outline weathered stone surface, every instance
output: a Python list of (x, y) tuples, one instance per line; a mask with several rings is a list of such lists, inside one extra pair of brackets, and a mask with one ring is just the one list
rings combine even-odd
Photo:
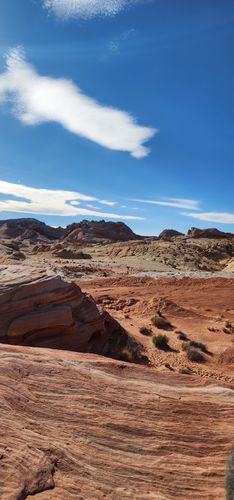
[(199, 377), (160, 373), (142, 366), (130, 365), (88, 354), (13, 346), (0, 346), (0, 426), (1, 430), (0, 449), (0, 499), (5, 500), (29, 499), (32, 495), (41, 500), (97, 500), (105, 498), (109, 500), (206, 500), (225, 500), (225, 476), (226, 464), (232, 445), (234, 421), (234, 408), (233, 391), (228, 388), (202, 381)]

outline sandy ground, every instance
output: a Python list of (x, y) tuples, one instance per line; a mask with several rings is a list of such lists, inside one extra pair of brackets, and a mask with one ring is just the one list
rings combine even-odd
[[(136, 277), (117, 277), (78, 282), (82, 289), (94, 297), (97, 302), (111, 313), (126, 329), (134, 337), (144, 346), (144, 350), (153, 366), (162, 371), (169, 371), (180, 372), (182, 368), (189, 367), (195, 374), (232, 384), (234, 384), (234, 359), (226, 364), (219, 362), (220, 355), (228, 348), (233, 348), (234, 330), (226, 330), (226, 324), (234, 325), (234, 280), (219, 278), (179, 278), (171, 277), (156, 279)], [(204, 363), (191, 363), (183, 349), (184, 342), (180, 340), (178, 332), (184, 332), (189, 340), (204, 343), (209, 353), (204, 355)], [(165, 352), (156, 348), (152, 342), (152, 336), (145, 336), (140, 333), (140, 327), (146, 327), (152, 329), (152, 335), (165, 332), (169, 339), (170, 351)], [(163, 332), (152, 325), (151, 319), (157, 311), (159, 305), (164, 315), (173, 325), (172, 331)]]

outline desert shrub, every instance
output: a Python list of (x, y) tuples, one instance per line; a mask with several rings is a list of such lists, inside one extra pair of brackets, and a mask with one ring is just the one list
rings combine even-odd
[(204, 356), (200, 352), (195, 349), (191, 348), (188, 348), (186, 352), (187, 354), (187, 358), (192, 362), (203, 363), (205, 360)]
[(186, 334), (182, 332), (178, 332), (178, 338), (182, 341), (187, 341), (189, 340)]
[(172, 326), (170, 322), (165, 318), (162, 316), (156, 315), (150, 319), (153, 325), (159, 329), (169, 330), (172, 329)]
[(187, 351), (189, 347), (189, 344), (185, 342), (183, 342), (181, 348), (182, 346), (182, 350), (184, 351)]
[(193, 374), (192, 373), (192, 372), (191, 368), (187, 367), (182, 367), (184, 368), (181, 368), (179, 372), (182, 374), (189, 375)]
[(205, 353), (207, 353), (207, 349), (206, 345), (201, 342), (191, 341), (190, 340), (189, 347), (198, 349)]
[(168, 345), (169, 338), (165, 335), (158, 335), (153, 337), (153, 343), (158, 349), (167, 350), (169, 346)]
[(225, 327), (224, 329), (223, 327), (223, 332), (227, 334), (230, 334), (231, 333), (230, 330)]
[(145, 327), (141, 327), (139, 330), (141, 334), (147, 336), (151, 336), (152, 334), (152, 330), (149, 328)]

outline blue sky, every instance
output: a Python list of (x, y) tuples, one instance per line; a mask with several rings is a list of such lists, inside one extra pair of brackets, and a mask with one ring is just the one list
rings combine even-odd
[(0, 219), (31, 215), (53, 225), (64, 225), (84, 219), (123, 220), (141, 234), (155, 234), (167, 227), (185, 231), (190, 227), (218, 227), (223, 230), (234, 231), (234, 168), (234, 135), (233, 114), (234, 64), (233, 57), (234, 35), (234, 0), (204, 0), (198, 1), (176, 0), (107, 0), (10, 0), (1, 0), (0, 15)]

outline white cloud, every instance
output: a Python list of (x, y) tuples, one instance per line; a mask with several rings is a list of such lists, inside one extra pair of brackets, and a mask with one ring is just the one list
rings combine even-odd
[(199, 220), (217, 223), (230, 224), (234, 224), (234, 214), (232, 213), (212, 212), (209, 212), (205, 213), (184, 213), (180, 214), (183, 215), (194, 218)]
[(173, 198), (165, 198), (162, 200), (155, 200), (135, 199), (130, 199), (129, 201), (139, 202), (147, 204), (151, 204), (160, 206), (164, 206), (176, 208), (183, 208), (193, 210), (199, 210), (199, 202), (196, 200), (187, 199)]
[(156, 131), (151, 128), (139, 126), (134, 118), (126, 112), (110, 107), (106, 107), (101, 105), (93, 99), (85, 95), (75, 84), (68, 80), (40, 76), (32, 66), (26, 62), (20, 50), (15, 48), (7, 55), (5, 72), (0, 75), (0, 102), (9, 101), (13, 104), (12, 110), (15, 116), (26, 125), (36, 125), (47, 122), (57, 122), (69, 131), (93, 141), (109, 149), (129, 152), (134, 158), (141, 158), (149, 155), (149, 149), (144, 146), (145, 142), (152, 138)]
[(43, 189), (34, 188), (23, 185), (0, 181), (0, 194), (16, 198), (14, 199), (0, 199), (0, 212), (26, 213), (31, 214), (57, 216), (89, 216), (116, 219), (125, 220), (145, 220), (140, 217), (134, 217), (127, 215), (121, 215), (113, 213), (107, 213), (99, 210), (92, 210), (78, 206), (83, 202), (89, 201), (99, 203), (99, 199), (94, 197), (85, 195), (78, 192), (66, 191), (61, 190)]
[(96, 16), (113, 16), (117, 14), (122, 10), (138, 2), (144, 0), (42, 0), (44, 6), (51, 11), (57, 15), (58, 17), (67, 18), (71, 17), (92, 18)]

